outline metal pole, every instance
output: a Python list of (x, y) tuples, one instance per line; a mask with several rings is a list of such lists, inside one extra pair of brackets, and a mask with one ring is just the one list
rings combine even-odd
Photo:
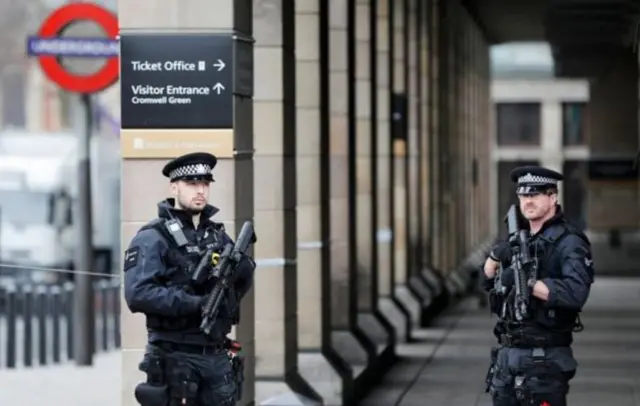
[(75, 270), (80, 272), (75, 275), (75, 284), (73, 309), (74, 329), (74, 358), (76, 365), (87, 366), (92, 366), (95, 343), (93, 294), (92, 277), (82, 272), (91, 271), (93, 267), (92, 218), (90, 155), (91, 128), (92, 108), (90, 95), (82, 94), (78, 101), (74, 116), (78, 138), (78, 196), (75, 220), (77, 248)]

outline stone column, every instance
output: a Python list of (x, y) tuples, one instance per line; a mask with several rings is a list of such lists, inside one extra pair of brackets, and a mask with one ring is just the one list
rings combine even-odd
[(395, 35), (393, 28), (393, 9), (391, 0), (377, 0), (376, 13), (377, 17), (376, 38), (376, 98), (377, 102), (376, 155), (377, 166), (376, 170), (377, 184), (376, 202), (377, 206), (376, 214), (377, 226), (376, 238), (378, 251), (377, 256), (379, 279), (379, 296), (378, 305), (380, 311), (393, 326), (396, 340), (407, 341), (410, 337), (411, 325), (406, 315), (393, 299), (395, 295), (394, 286), (393, 252), (392, 237), (392, 185), (391, 180), (392, 166), (392, 140), (391, 136), (392, 124), (390, 120), (395, 64), (393, 56), (395, 50), (392, 46)]
[(431, 111), (432, 107), (431, 86), (431, 79), (432, 63), (431, 54), (432, 50), (429, 18), (431, 0), (420, 4), (421, 11), (418, 16), (421, 20), (419, 34), (421, 39), (420, 54), (420, 104), (421, 124), (419, 137), (420, 141), (419, 164), (420, 175), (418, 182), (421, 186), (420, 191), (419, 208), (421, 212), (420, 239), (422, 244), (419, 262), (422, 270), (433, 268), (430, 250), (430, 229), (432, 220), (430, 214), (431, 184), (430, 161), (430, 140), (432, 136)]
[(300, 352), (298, 358), (300, 373), (319, 393), (326, 405), (338, 405), (342, 403), (343, 384), (341, 376), (336, 372), (322, 353), (323, 349), (330, 345), (331, 337), (331, 326), (328, 318), (331, 312), (331, 288), (325, 281), (329, 281), (330, 275), (323, 273), (322, 260), (323, 244), (322, 240), (321, 175), (321, 118), (320, 33), (320, 1), (297, 1), (295, 7), (296, 105), (296, 142), (297, 224), (297, 252), (298, 318), (298, 336)]
[[(355, 60), (355, 156), (356, 200), (355, 204), (356, 222), (356, 255), (358, 275), (357, 279), (358, 289), (358, 326), (373, 346), (372, 357), (378, 362), (375, 358), (394, 353), (393, 342), (390, 338), (390, 325), (377, 311), (377, 262), (375, 246), (376, 242), (376, 216), (374, 212), (375, 189), (373, 183), (375, 169), (376, 135), (375, 116), (376, 100), (373, 96), (376, 90), (375, 81), (371, 74), (375, 72), (373, 60), (375, 53), (373, 31), (377, 18), (374, 0), (355, 0), (354, 39), (352, 56)], [(390, 362), (386, 362), (387, 365), (381, 365), (381, 374)]]
[(443, 46), (443, 31), (441, 22), (441, 5), (439, 0), (433, 0), (431, 6), (431, 14), (430, 23), (432, 39), (432, 60), (431, 91), (433, 109), (432, 114), (432, 129), (430, 162), (432, 177), (432, 192), (430, 216), (433, 222), (431, 227), (432, 231), (431, 243), (432, 259), (435, 268), (438, 273), (442, 274), (444, 265), (442, 231), (444, 221), (442, 209), (443, 197), (442, 162), (443, 158), (442, 149), (443, 145), (442, 141), (443, 103), (444, 84), (443, 79), (443, 56), (441, 50)]
[(416, 254), (419, 249), (419, 230), (420, 214), (417, 206), (420, 187), (418, 180), (419, 135), (421, 120), (419, 115), (420, 81), (419, 48), (420, 44), (418, 35), (419, 19), (419, 13), (418, 0), (407, 0), (406, 32), (407, 50), (406, 60), (407, 66), (407, 75), (406, 79), (408, 103), (408, 127), (405, 164), (406, 210), (405, 222), (406, 232), (406, 253), (407, 283), (415, 275), (417, 268)]
[(455, 266), (459, 256), (459, 232), (460, 214), (458, 210), (460, 202), (460, 192), (462, 176), (462, 169), (459, 165), (461, 161), (459, 154), (461, 139), (461, 129), (460, 82), (460, 65), (459, 48), (461, 9), (457, 2), (450, 2), (445, 6), (449, 9), (447, 22), (449, 33), (448, 54), (450, 63), (449, 67), (448, 94), (447, 106), (449, 110), (447, 116), (449, 122), (447, 126), (448, 130), (446, 134), (447, 140), (447, 153), (449, 158), (447, 182), (448, 186), (446, 196), (448, 226), (446, 230), (446, 244), (447, 260), (446, 271), (450, 273)]
[(472, 190), (470, 166), (471, 161), (470, 150), (470, 110), (471, 104), (469, 78), (469, 31), (473, 23), (465, 9), (463, 21), (464, 22), (461, 34), (461, 71), (462, 103), (463, 101), (462, 112), (463, 119), (462, 126), (462, 153), (460, 165), (462, 165), (464, 174), (461, 193), (462, 200), (460, 203), (463, 215), (461, 223), (459, 228), (461, 235), (459, 240), (462, 245), (462, 250), (463, 257), (458, 258), (458, 262), (462, 260), (470, 254), (471, 246), (469, 239), (472, 210)]
[(420, 153), (422, 137), (421, 94), (421, 49), (420, 22), (421, 2), (416, 0), (408, 0), (406, 21), (407, 49), (407, 66), (408, 128), (404, 166), (406, 194), (405, 206), (406, 213), (405, 222), (407, 245), (407, 256), (406, 260), (407, 278), (406, 283), (419, 307), (417, 323), (421, 322), (423, 310), (431, 303), (431, 292), (424, 282), (421, 275), (420, 254), (422, 249), (421, 232), (422, 211), (419, 206), (423, 185), (419, 183), (420, 167)]
[(472, 237), (473, 232), (474, 210), (473, 200), (474, 196), (473, 191), (474, 187), (472, 174), (473, 152), (473, 131), (472, 127), (473, 89), (470, 81), (472, 68), (470, 56), (471, 53), (470, 38), (471, 29), (474, 24), (467, 14), (466, 17), (467, 24), (464, 32), (463, 42), (464, 56), (464, 68), (463, 75), (465, 94), (465, 135), (464, 160), (465, 168), (464, 209), (466, 214), (463, 227), (465, 250), (465, 256), (468, 255), (473, 247)]
[(393, 1), (393, 56), (394, 60), (393, 75), (393, 88), (392, 111), (393, 126), (392, 131), (393, 136), (392, 187), (393, 194), (392, 211), (394, 283), (394, 292), (399, 304), (409, 313), (411, 322), (415, 324), (420, 323), (421, 311), (421, 304), (408, 287), (408, 232), (407, 225), (408, 207), (407, 184), (408, 174), (407, 157), (412, 107), (410, 96), (410, 71), (409, 62), (411, 58), (409, 44), (411, 40), (409, 33), (409, 0)]
[(260, 404), (305, 404), (319, 397), (298, 372), (297, 256), (296, 175), (296, 99), (295, 14), (288, 2), (274, 0), (267, 3), (254, 0), (253, 11), (255, 74), (254, 116), (255, 156), (254, 176), (255, 182), (255, 224), (258, 235), (265, 235), (255, 247), (257, 268), (255, 277), (256, 359), (256, 401)]
[(350, 255), (350, 203), (349, 199), (350, 177), (349, 154), (350, 150), (349, 127), (349, 88), (348, 37), (349, 3), (343, 0), (332, 0), (322, 6), (328, 7), (328, 52), (325, 56), (328, 60), (328, 95), (329, 121), (328, 132), (325, 136), (329, 137), (329, 178), (327, 178), (329, 195), (329, 223), (330, 265), (332, 292), (331, 296), (332, 306), (331, 316), (332, 324), (332, 346), (340, 357), (344, 361), (351, 377), (355, 378), (366, 368), (368, 361), (368, 354), (353, 333), (357, 320), (357, 297), (356, 284), (357, 272), (352, 266)]
[[(419, 82), (420, 94), (419, 98), (420, 110), (420, 123), (418, 140), (420, 177), (418, 183), (420, 191), (420, 202), (418, 206), (420, 211), (421, 229), (419, 266), (420, 270), (419, 274), (429, 290), (429, 303), (432, 309), (439, 307), (430, 302), (437, 302), (443, 292), (441, 284), (435, 274), (433, 252), (433, 233), (434, 219), (432, 214), (435, 183), (433, 169), (434, 158), (433, 154), (435, 134), (434, 125), (434, 116), (435, 108), (434, 104), (435, 86), (434, 78), (436, 58), (434, 51), (434, 36), (432, 24), (433, 0), (425, 2), (418, 2), (418, 9), (416, 13), (416, 19), (418, 19), (418, 35), (420, 39), (419, 50)], [(428, 323), (431, 312), (423, 312), (422, 324)]]
[(469, 36), (470, 48), (470, 64), (469, 81), (471, 102), (470, 113), (471, 126), (470, 130), (471, 144), (471, 168), (472, 198), (473, 202), (471, 224), (471, 233), (472, 245), (475, 246), (481, 242), (481, 237), (479, 232), (482, 213), (480, 210), (480, 191), (478, 181), (478, 157), (480, 150), (480, 142), (482, 135), (479, 120), (478, 107), (479, 103), (478, 70), (479, 66), (478, 61), (478, 51), (477, 28), (474, 24), (471, 28)]
[[(491, 160), (491, 155), (492, 135), (490, 131), (491, 125), (490, 125), (493, 106), (490, 99), (490, 85), (491, 81), (489, 53), (489, 47), (479, 32), (478, 39), (477, 49), (479, 61), (478, 72), (478, 80), (479, 94), (478, 107), (479, 123), (481, 134), (480, 142), (481, 150), (478, 160), (478, 182), (481, 193), (481, 205), (480, 209), (481, 213), (490, 213), (491, 207), (491, 168), (493, 164)], [(489, 238), (492, 227), (491, 216), (483, 215), (480, 227), (482, 240)]]
[(432, 289), (426, 282), (425, 276), (430, 277), (422, 272), (422, 255), (424, 248), (422, 236), (422, 221), (427, 215), (423, 211), (421, 206), (423, 190), (428, 186), (421, 179), (421, 165), (422, 147), (426, 140), (424, 128), (425, 120), (423, 113), (423, 101), (426, 97), (422, 94), (423, 83), (428, 79), (423, 74), (423, 48), (427, 47), (423, 40), (423, 11), (424, 7), (422, 1), (408, 0), (406, 21), (408, 41), (407, 54), (408, 128), (405, 165), (406, 203), (407, 256), (406, 262), (408, 278), (406, 282), (414, 300), (410, 301), (412, 307), (418, 305), (418, 318), (416, 322), (423, 324), (427, 323), (427, 310), (431, 304), (433, 294)]
[[(186, 145), (173, 148), (138, 151), (133, 145), (134, 136), (152, 142), (160, 137), (162, 141), (173, 140), (177, 146), (182, 139), (191, 143), (205, 143), (207, 151), (219, 155), (218, 163), (214, 171), (216, 182), (212, 185), (211, 202), (221, 209), (215, 220), (224, 223), (230, 235), (234, 236), (242, 222), (253, 219), (253, 115), (251, 98), (235, 95), (234, 100), (234, 128), (230, 130), (125, 130), (121, 131), (122, 169), (122, 222), (121, 231), (122, 245), (126, 247), (139, 228), (157, 215), (156, 203), (168, 196), (168, 182), (161, 174), (161, 169), (168, 160), (176, 156), (195, 151), (192, 146)], [(251, 38), (252, 5), (250, 1), (216, 0), (206, 4), (196, 0), (158, 0), (142, 2), (127, 0), (120, 0), (118, 4), (119, 22), (122, 36), (135, 33), (144, 34), (176, 34), (189, 33), (196, 29), (200, 32), (230, 32), (244, 38)], [(142, 358), (146, 341), (146, 331), (144, 319), (141, 315), (131, 315), (123, 299), (121, 306), (122, 344), (123, 357), (122, 362), (123, 383), (122, 388), (122, 405), (133, 406), (138, 405), (133, 396), (134, 386), (144, 380), (144, 375), (138, 371), (138, 364)], [(242, 405), (252, 404), (254, 399), (254, 295), (252, 290), (244, 298), (241, 307), (241, 321), (232, 334), (243, 343), (243, 351), (247, 357)]]

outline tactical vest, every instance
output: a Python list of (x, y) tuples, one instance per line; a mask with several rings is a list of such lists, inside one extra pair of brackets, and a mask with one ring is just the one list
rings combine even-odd
[[(557, 250), (559, 243), (566, 237), (570, 235), (576, 235), (589, 244), (589, 240), (584, 233), (567, 222), (563, 221), (552, 225), (536, 238), (532, 247), (532, 256), (538, 259), (538, 267), (537, 280), (558, 277), (548, 271), (552, 269), (562, 269), (562, 257)], [(566, 341), (571, 341), (572, 332), (582, 327), (579, 317), (579, 312), (562, 308), (547, 308), (541, 300), (532, 297), (531, 305), (532, 317), (529, 322), (531, 329), (537, 331), (553, 340)]]
[[(222, 252), (224, 242), (220, 235), (224, 232), (223, 225), (207, 220), (204, 237), (200, 242), (189, 241), (187, 245), (179, 247), (172, 235), (166, 230), (163, 219), (157, 219), (142, 227), (140, 231), (147, 229), (152, 229), (159, 233), (167, 244), (168, 248), (163, 259), (167, 270), (165, 278), (159, 282), (166, 286), (174, 286), (182, 289), (191, 294), (201, 296), (205, 295), (210, 288), (212, 281), (201, 286), (194, 286), (191, 280), (192, 274), (201, 257), (206, 250), (212, 248), (218, 253)], [(176, 318), (162, 316), (147, 315), (147, 328), (157, 331), (199, 332), (200, 323), (202, 319), (200, 314), (189, 315)], [(229, 326), (224, 328), (226, 335), (231, 329), (231, 325), (237, 323), (239, 309), (229, 309), (229, 304), (225, 303), (221, 308), (220, 319), (227, 319)]]

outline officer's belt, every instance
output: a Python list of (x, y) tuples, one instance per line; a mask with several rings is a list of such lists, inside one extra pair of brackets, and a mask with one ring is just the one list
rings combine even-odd
[(529, 349), (530, 348), (538, 348), (561, 347), (570, 346), (572, 342), (572, 338), (571, 334), (557, 334), (545, 337), (541, 336), (527, 336), (508, 334), (501, 334), (499, 341), (501, 345), (505, 347)]
[(164, 341), (157, 341), (152, 344), (164, 351), (171, 352), (181, 352), (194, 354), (209, 355), (216, 354), (221, 352), (227, 349), (226, 343), (213, 343), (209, 345), (204, 345), (186, 344), (176, 343)]

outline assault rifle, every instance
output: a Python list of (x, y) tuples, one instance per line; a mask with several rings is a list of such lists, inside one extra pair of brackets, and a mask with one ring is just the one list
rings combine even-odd
[(517, 209), (516, 205), (511, 205), (506, 217), (507, 226), (512, 255), (511, 267), (514, 273), (514, 284), (515, 288), (514, 303), (514, 313), (516, 321), (522, 321), (528, 317), (531, 295), (530, 288), (535, 283), (536, 277), (536, 261), (531, 257), (529, 249), (529, 234), (528, 230), (520, 228)]
[[(235, 244), (230, 243), (225, 246), (221, 254), (217, 254), (206, 252), (200, 262), (213, 263), (214, 269), (213, 275), (217, 277), (217, 282), (202, 309), (202, 313), (203, 319), (200, 328), (205, 334), (209, 335), (217, 318), (222, 299), (226, 296), (229, 289), (235, 281), (235, 272), (239, 264), (243, 259), (250, 244), (254, 244), (257, 240), (254, 230), (253, 225), (250, 221), (246, 221), (242, 227)], [(202, 270), (193, 274), (192, 281), (201, 277)]]

